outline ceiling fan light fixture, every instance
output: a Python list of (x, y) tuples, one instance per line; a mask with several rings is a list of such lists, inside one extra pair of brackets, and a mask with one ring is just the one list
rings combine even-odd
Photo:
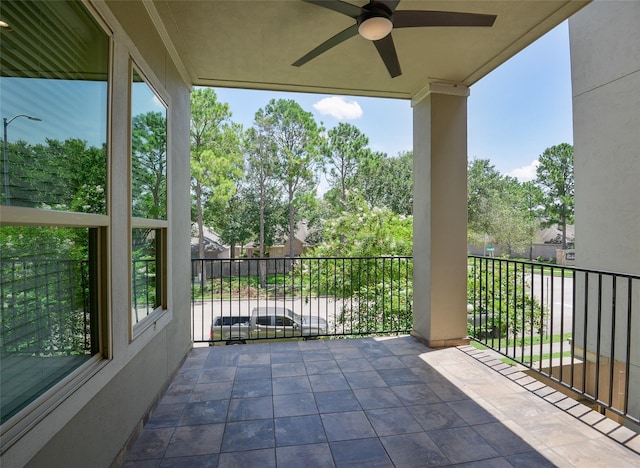
[(365, 39), (373, 41), (381, 39), (387, 36), (393, 28), (393, 23), (388, 17), (382, 16), (370, 16), (361, 22), (358, 27), (358, 33)]

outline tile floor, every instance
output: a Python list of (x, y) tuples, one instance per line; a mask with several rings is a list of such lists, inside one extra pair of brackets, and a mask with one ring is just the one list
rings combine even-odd
[(468, 347), (431, 350), (408, 336), (400, 337), (257, 344), (193, 348), (141, 433), (126, 453), (125, 467), (316, 467), (349, 466), (372, 467), (471, 466), (493, 467), (598, 466), (640, 466), (640, 437), (496, 359), (492, 353)]

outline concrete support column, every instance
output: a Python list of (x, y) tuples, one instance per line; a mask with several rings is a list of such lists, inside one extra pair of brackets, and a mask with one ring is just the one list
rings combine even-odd
[(431, 347), (454, 346), (467, 343), (467, 160), (467, 99), (469, 92), (468, 87), (432, 83), (413, 99), (414, 171), (414, 219), (413, 248), (414, 264), (413, 335)]

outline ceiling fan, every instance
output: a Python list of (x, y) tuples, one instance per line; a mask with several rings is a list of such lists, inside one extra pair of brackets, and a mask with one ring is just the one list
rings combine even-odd
[(497, 15), (457, 12), (414, 10), (396, 10), (400, 0), (372, 0), (367, 4), (361, 7), (339, 0), (303, 0), (303, 1), (341, 13), (354, 19), (355, 24), (338, 33), (296, 61), (291, 65), (299, 67), (339, 44), (358, 34), (364, 38), (373, 42), (389, 73), (393, 79), (402, 74), (391, 32), (393, 28), (467, 26), (473, 26), (492, 27)]

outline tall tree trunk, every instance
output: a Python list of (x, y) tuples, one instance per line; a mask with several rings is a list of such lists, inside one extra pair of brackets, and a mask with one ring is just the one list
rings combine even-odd
[[(203, 210), (202, 205), (202, 186), (196, 181), (195, 188), (197, 215), (198, 239), (198, 255), (200, 260), (204, 260), (205, 256), (204, 241)], [(206, 281), (206, 272), (205, 261), (200, 262), (201, 268), (201, 287), (204, 288)]]
[(259, 270), (260, 284), (262, 288), (266, 288), (266, 262), (264, 259), (265, 251), (264, 253), (265, 231), (265, 189), (264, 182), (261, 180), (260, 187), (259, 218), (259, 257), (260, 257), (259, 264)]
[(295, 248), (294, 244), (295, 232), (295, 207), (293, 203), (293, 197), (290, 193), (289, 200), (289, 244), (290, 242), (289, 249), (289, 256), (292, 260), (295, 255)]
[(567, 247), (566, 236), (567, 220), (564, 208), (563, 206), (563, 213), (561, 218), (562, 226), (562, 249), (566, 251)]

